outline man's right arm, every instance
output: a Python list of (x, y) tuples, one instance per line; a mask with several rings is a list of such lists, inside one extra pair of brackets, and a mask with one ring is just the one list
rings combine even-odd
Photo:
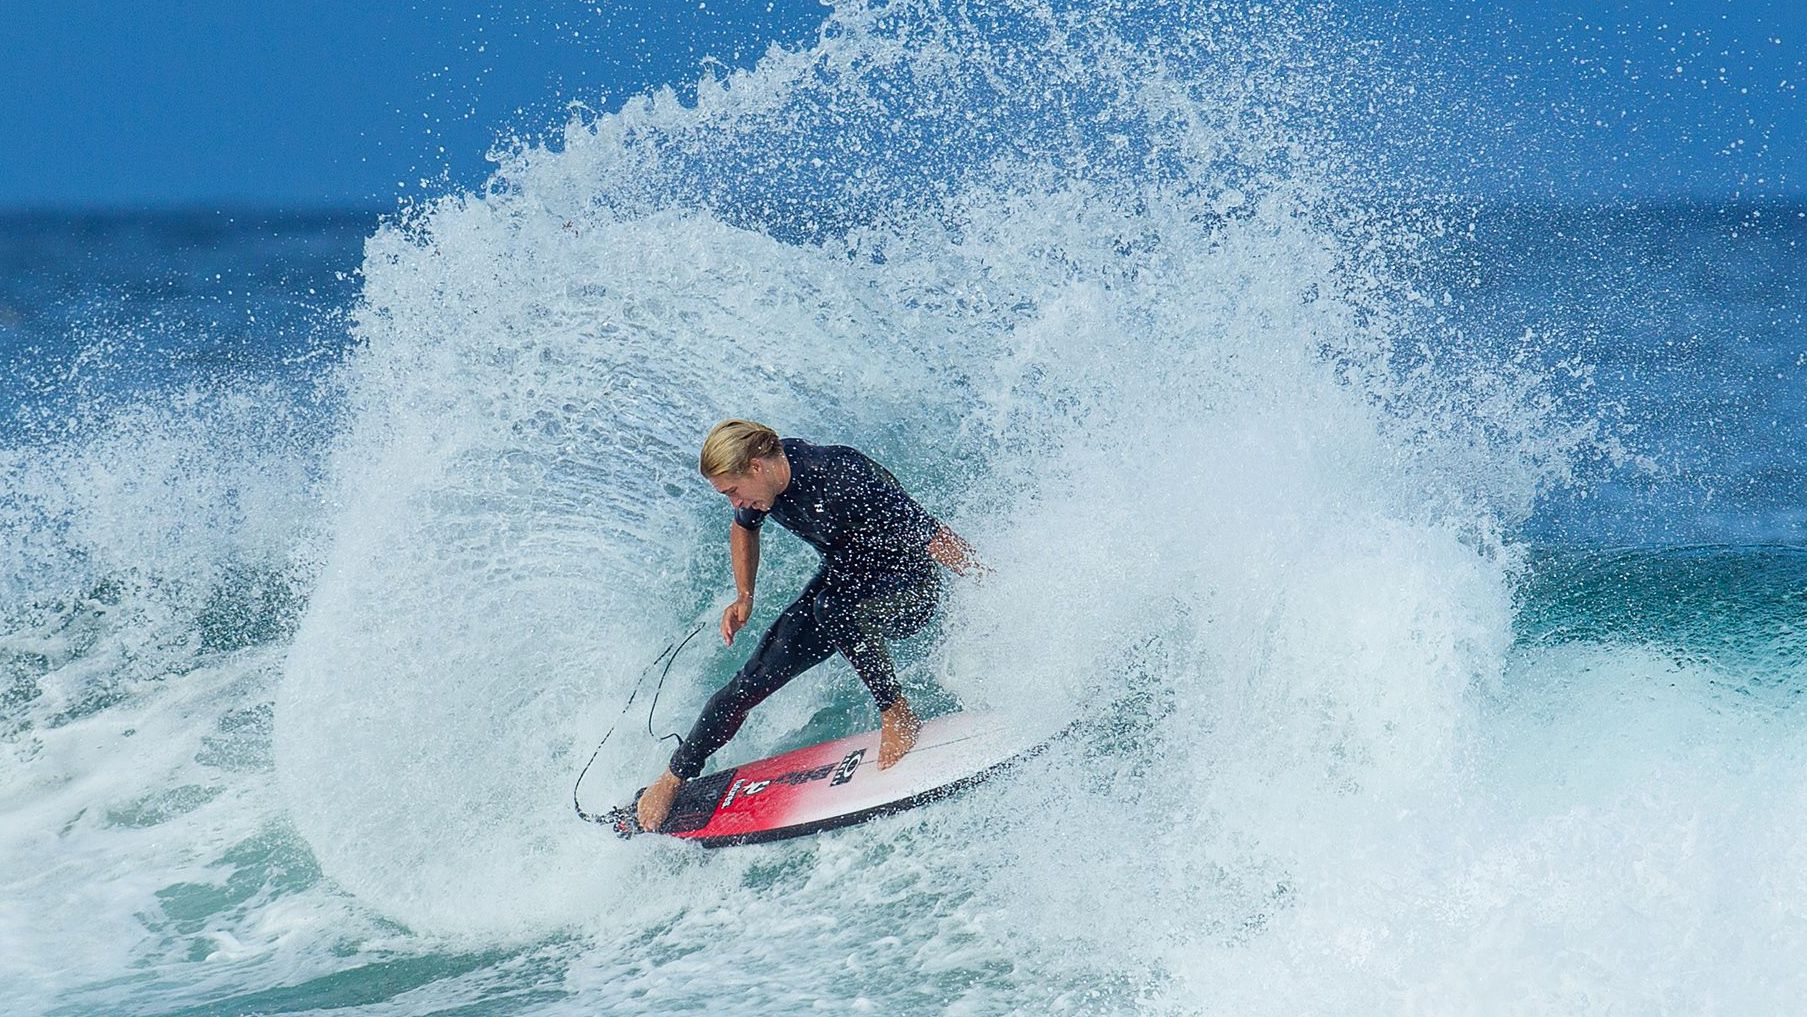
[(760, 530), (745, 527), (735, 521), (730, 528), (730, 544), (732, 568), (738, 597), (722, 614), (721, 632), (725, 645), (731, 645), (738, 630), (745, 625), (750, 615), (754, 594), (760, 551)]

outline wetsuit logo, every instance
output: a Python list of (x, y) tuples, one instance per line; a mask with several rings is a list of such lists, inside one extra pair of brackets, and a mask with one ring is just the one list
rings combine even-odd
[(838, 786), (852, 780), (862, 760), (866, 750), (862, 748), (849, 753), (834, 770), (831, 786)]

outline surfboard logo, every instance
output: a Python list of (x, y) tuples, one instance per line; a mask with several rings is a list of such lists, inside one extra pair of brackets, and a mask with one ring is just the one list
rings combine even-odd
[(741, 779), (736, 779), (717, 809), (726, 808), (736, 799), (746, 781)]
[(737, 800), (757, 795), (774, 785), (785, 785), (796, 786), (834, 776), (833, 784), (844, 783), (850, 779), (865, 750), (859, 750), (835, 764), (825, 765), (811, 769), (788, 772), (772, 778), (748, 782), (744, 779), (735, 779), (717, 808), (726, 809)]
[(831, 786), (837, 786), (849, 782), (854, 776), (862, 760), (866, 750), (862, 748), (849, 753), (835, 768), (831, 782)]

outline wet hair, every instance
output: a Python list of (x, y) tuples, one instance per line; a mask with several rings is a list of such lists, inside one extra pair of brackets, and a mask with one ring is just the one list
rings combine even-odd
[(781, 455), (782, 450), (777, 433), (765, 425), (740, 419), (730, 419), (714, 425), (703, 442), (699, 462), (699, 471), (707, 478), (747, 474), (752, 459)]

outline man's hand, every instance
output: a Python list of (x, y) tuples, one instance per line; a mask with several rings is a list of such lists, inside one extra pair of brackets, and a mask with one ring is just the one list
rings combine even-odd
[(644, 790), (637, 804), (637, 821), (643, 831), (656, 832), (665, 820), (682, 780), (668, 769)]
[(906, 701), (899, 699), (893, 706), (881, 713), (881, 734), (879, 754), (879, 769), (884, 770), (901, 760), (914, 745), (922, 724), (911, 711)]
[(721, 621), (720, 630), (725, 645), (731, 646), (736, 633), (746, 624), (750, 616), (752, 605), (751, 599), (743, 597), (738, 599), (724, 610)]
[(982, 580), (993, 571), (980, 560), (971, 545), (945, 525), (940, 525), (928, 544), (926, 549), (931, 558), (957, 574)]

